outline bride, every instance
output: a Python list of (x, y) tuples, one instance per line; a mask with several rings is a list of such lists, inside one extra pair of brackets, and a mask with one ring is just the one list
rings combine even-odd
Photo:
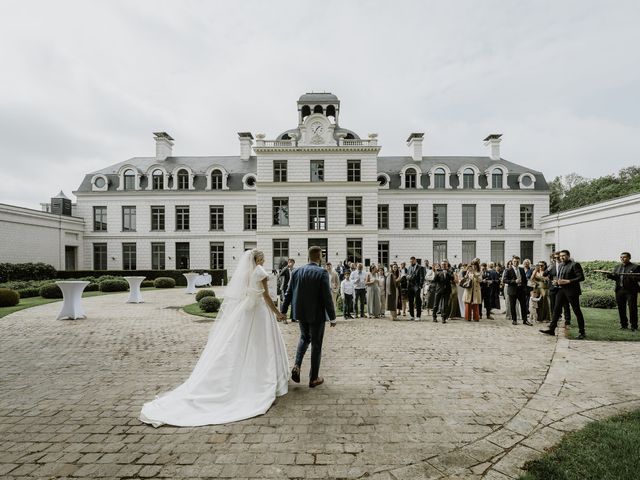
[(276, 398), (288, 392), (289, 367), (287, 353), (277, 321), (286, 319), (276, 308), (268, 293), (267, 282), (268, 274), (263, 267), (264, 253), (254, 249), (244, 253), (230, 282), (225, 290), (223, 302), (205, 347), (192, 373), (184, 383), (143, 406), (139, 419), (156, 427), (165, 424), (177, 426), (196, 426), (234, 422), (266, 413)]

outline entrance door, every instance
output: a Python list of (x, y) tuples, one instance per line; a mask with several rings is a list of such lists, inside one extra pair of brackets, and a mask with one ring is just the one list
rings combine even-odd
[(77, 269), (77, 263), (76, 265), (77, 255), (77, 246), (65, 246), (65, 270), (69, 271), (73, 271)]
[(325, 265), (327, 260), (328, 248), (328, 240), (325, 238), (310, 238), (308, 241), (308, 247), (316, 246), (321, 247), (322, 251), (322, 256), (321, 265)]

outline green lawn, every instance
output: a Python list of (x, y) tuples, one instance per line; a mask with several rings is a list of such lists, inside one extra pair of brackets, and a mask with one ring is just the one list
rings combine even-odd
[[(62, 301), (62, 299), (47, 299), (39, 296), (37, 297), (32, 297), (21, 299), (18, 305), (10, 307), (0, 307), (0, 318), (4, 317), (12, 313), (32, 307)], [(128, 293), (126, 292), (109, 292), (91, 291), (89, 292), (83, 292), (83, 298), (120, 293)], [(152, 287), (147, 288), (142, 288), (141, 291), (152, 290), (156, 289)]]
[[(587, 308), (583, 307), (582, 310), (585, 317), (585, 327), (587, 339), (591, 340), (608, 341), (640, 341), (640, 334), (637, 332), (632, 333), (631, 330), (619, 330), (620, 323), (617, 309), (605, 309)], [(575, 339), (579, 335), (577, 324), (575, 317), (572, 312), (572, 324), (568, 334), (569, 338)]]
[(584, 429), (566, 435), (562, 441), (541, 458), (525, 464), (524, 469), (527, 473), (519, 478), (522, 480), (637, 480), (640, 476), (640, 410), (589, 424)]
[(212, 313), (203, 312), (200, 308), (198, 302), (192, 304), (186, 305), (183, 309), (186, 313), (197, 316), (213, 319), (217, 318), (217, 312), (210, 312)]

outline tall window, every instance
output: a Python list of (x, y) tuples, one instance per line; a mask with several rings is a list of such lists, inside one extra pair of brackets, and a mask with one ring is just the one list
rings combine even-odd
[(287, 182), (287, 160), (274, 160), (273, 165), (273, 182)]
[(224, 206), (210, 206), (210, 230), (224, 230)]
[(107, 231), (107, 206), (93, 206), (94, 222), (94, 231)]
[(497, 169), (493, 171), (491, 176), (492, 180), (492, 188), (495, 189), (502, 189), (503, 185), (503, 174), (502, 170), (498, 169)]
[(505, 229), (505, 205), (491, 205), (491, 229)]
[(346, 225), (362, 225), (362, 197), (347, 197), (346, 202)]
[(151, 266), (152, 270), (165, 270), (166, 266), (165, 261), (165, 243), (161, 242), (151, 242)]
[(388, 267), (389, 264), (389, 241), (382, 241), (378, 243), (378, 263)]
[(136, 243), (122, 243), (123, 261), (123, 270), (136, 270)]
[(211, 189), (214, 190), (222, 190), (223, 186), (223, 175), (221, 171), (217, 169), (216, 169), (211, 172)]
[(165, 231), (165, 206), (151, 206), (151, 231)]
[(244, 205), (244, 230), (257, 230), (257, 207), (254, 205)]
[(446, 171), (442, 168), (437, 168), (434, 172), (434, 188), (440, 189), (444, 189), (446, 186)]
[(462, 241), (462, 263), (470, 263), (476, 256), (476, 241)]
[(324, 160), (311, 160), (310, 165), (310, 182), (320, 182), (324, 181)]
[(127, 169), (124, 173), (123, 178), (124, 176), (124, 190), (135, 190), (135, 172), (131, 169)]
[(122, 206), (122, 231), (136, 231), (136, 206)]
[(520, 244), (520, 256), (522, 260), (526, 259), (533, 260), (534, 252), (534, 242), (532, 241), (521, 241)]
[(288, 239), (273, 239), (273, 268), (279, 270), (284, 263), (285, 265), (289, 256), (289, 243)]
[(446, 259), (447, 259), (447, 241), (433, 241), (433, 262), (439, 263)]
[(471, 230), (476, 229), (476, 204), (462, 204), (462, 229), (467, 230)]
[(107, 251), (107, 243), (93, 243), (93, 270), (108, 270), (107, 260), (108, 262)]
[(363, 259), (362, 258), (362, 239), (347, 238), (347, 258), (349, 262), (361, 263)]
[(361, 182), (361, 160), (347, 160), (347, 181), (352, 182)]
[(404, 229), (418, 229), (418, 204), (404, 204)]
[(177, 189), (180, 190), (188, 190), (189, 188), (189, 173), (186, 169), (182, 169), (178, 171), (177, 176)]
[(289, 198), (273, 198), (272, 201), (273, 225), (278, 226), (289, 226)]
[(504, 264), (505, 260), (505, 241), (491, 241), (491, 262)]
[(187, 242), (177, 242), (175, 245), (175, 251), (176, 269), (190, 269), (190, 244)]
[(189, 230), (190, 226), (190, 219), (189, 206), (176, 206), (176, 231), (184, 231)]
[(326, 198), (310, 198), (308, 202), (309, 230), (327, 230), (327, 202)]
[(534, 205), (530, 204), (528, 205), (520, 205), (520, 229), (533, 229), (534, 225)]
[(413, 189), (417, 187), (417, 173), (415, 169), (413, 168), (408, 168), (405, 172), (405, 188), (413, 188)]
[(155, 190), (160, 190), (164, 189), (164, 174), (162, 170), (157, 169), (153, 171), (152, 176), (152, 189)]
[(224, 242), (210, 242), (210, 268), (213, 270), (220, 270), (224, 269)]
[(463, 188), (466, 189), (473, 189), (475, 185), (475, 173), (473, 169), (469, 168), (468, 168), (464, 170), (463, 175)]
[(378, 213), (378, 229), (389, 229), (389, 204), (379, 204), (377, 209)]
[(440, 230), (447, 229), (447, 204), (433, 204), (433, 230)]

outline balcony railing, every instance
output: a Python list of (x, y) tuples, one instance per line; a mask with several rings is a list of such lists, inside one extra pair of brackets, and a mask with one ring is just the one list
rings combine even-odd
[[(298, 141), (290, 140), (266, 140), (258, 138), (256, 141), (256, 147), (269, 147), (273, 148), (290, 147), (296, 147), (300, 145)], [(377, 146), (377, 138), (364, 139), (348, 139), (340, 138), (337, 143), (337, 146)]]

